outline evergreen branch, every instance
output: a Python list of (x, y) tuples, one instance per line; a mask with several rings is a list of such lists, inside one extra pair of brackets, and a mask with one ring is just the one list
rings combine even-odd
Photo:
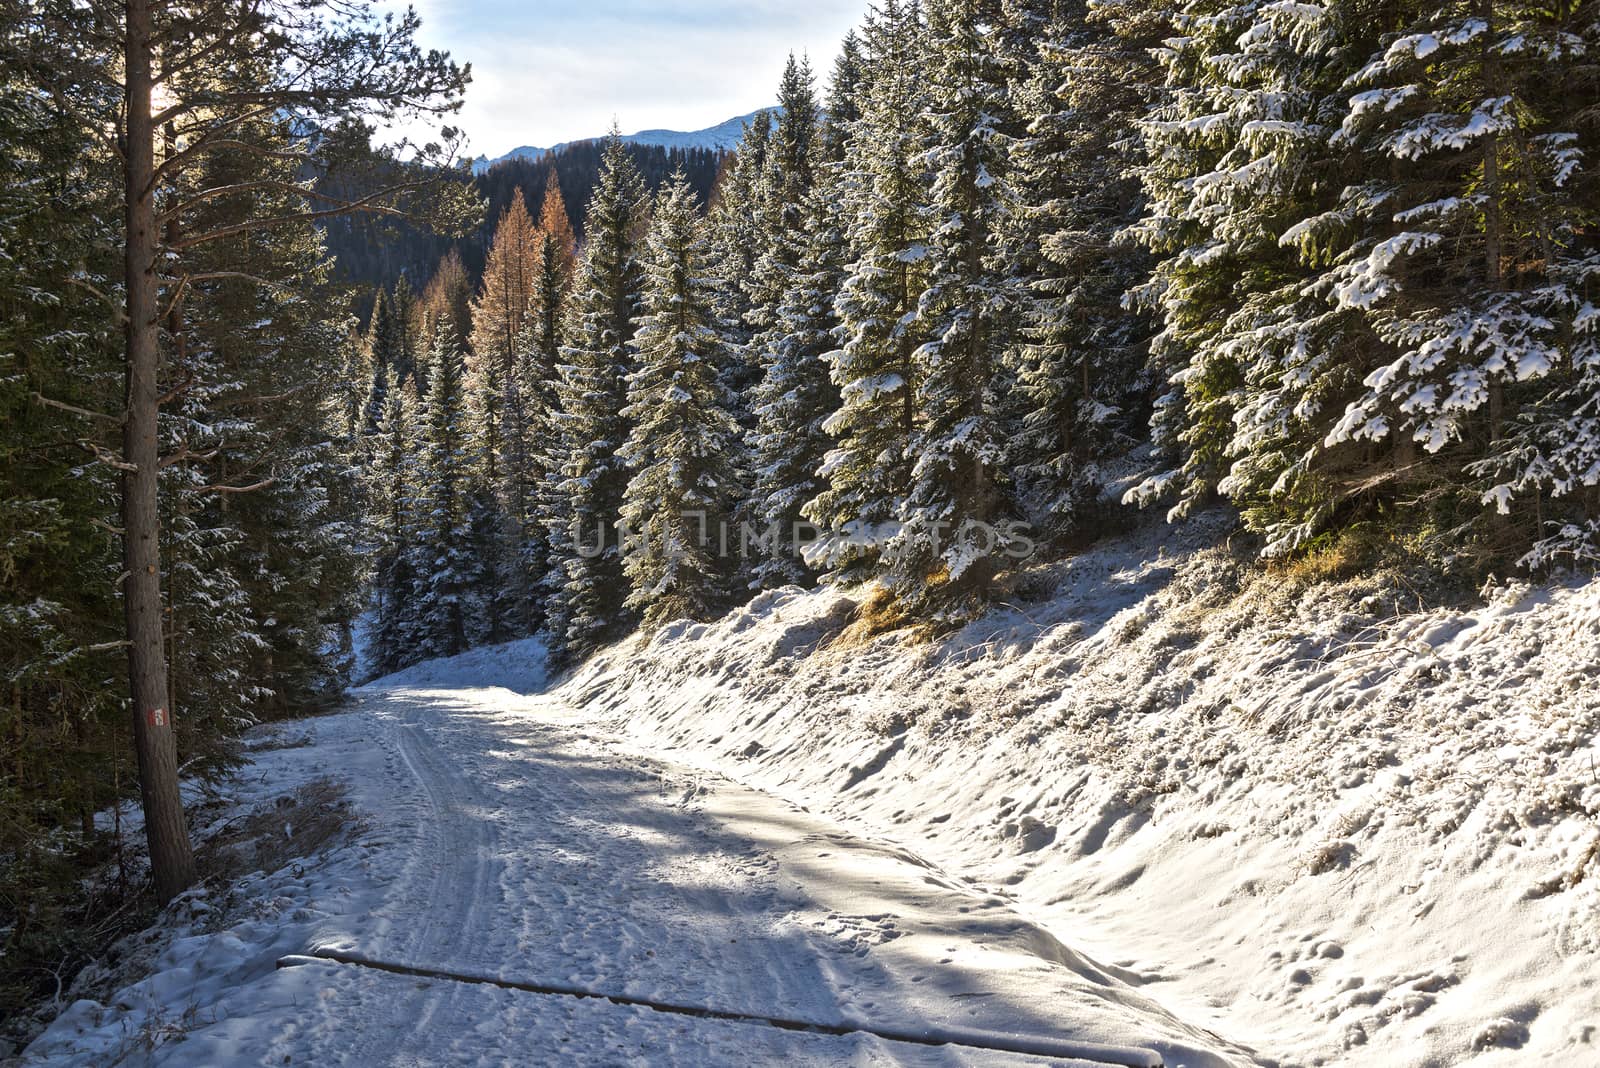
[[(219, 33), (213, 42), (196, 52), (175, 61), (173, 65), (164, 67), (153, 75), (153, 81), (157, 84), (166, 83), (177, 75), (193, 69), (227, 47), (244, 37), (249, 26), (259, 14), (261, 5), (260, 0), (253, 0), (244, 12), (235, 20), (231, 30)], [(215, 15), (207, 12), (192, 20), (201, 24), (209, 23)], [(230, 4), (230, 0), (222, 0), (212, 9), (218, 13)]]
[(339, 197), (291, 182), (269, 179), (253, 181), (214, 187), (197, 193), (185, 200), (175, 204), (158, 215), (158, 222), (168, 221), (202, 203), (219, 197), (262, 190), (271, 190), (295, 194), (322, 201), (341, 207), (349, 207), (351, 202)]
[(262, 109), (209, 131), (198, 140), (181, 150), (166, 157), (155, 169), (154, 176), (157, 181), (167, 177), (204, 153), (223, 148), (264, 158), (299, 164), (309, 163), (313, 158), (309, 153), (269, 149), (237, 138), (217, 136), (263, 114), (270, 113), (271, 109)]
[(341, 202), (335, 207), (241, 222), (167, 244), (168, 250), (179, 251), (242, 233), (357, 213), (367, 213), (400, 218), (412, 218), (411, 213), (380, 202), (398, 193), (434, 185), (439, 179), (431, 180), (397, 184), (375, 192), (358, 200)]

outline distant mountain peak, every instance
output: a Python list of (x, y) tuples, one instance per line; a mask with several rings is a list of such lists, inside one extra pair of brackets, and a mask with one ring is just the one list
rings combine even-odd
[[(702, 130), (685, 132), (660, 129), (645, 130), (621, 136), (624, 142), (648, 146), (657, 146), (670, 149), (703, 149), (730, 150), (736, 147), (745, 126), (764, 110), (776, 114), (780, 109), (774, 106), (730, 119)], [(499, 163), (514, 159), (538, 160), (544, 156), (578, 142), (564, 142), (550, 147), (522, 146), (494, 159), (479, 157), (473, 164), (473, 173), (482, 173)], [(603, 135), (583, 140), (600, 140)]]

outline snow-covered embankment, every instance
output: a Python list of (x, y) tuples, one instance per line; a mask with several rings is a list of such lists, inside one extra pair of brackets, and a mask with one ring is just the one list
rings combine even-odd
[(1159, 528), (1087, 553), (1043, 575), (1048, 592), (931, 644), (892, 634), (862, 643), (836, 642), (854, 607), (836, 591), (772, 593), (714, 626), (677, 626), (602, 654), (565, 683), (558, 695), (648, 749), (718, 770), (906, 846), (1015, 903), (1066, 941), (1143, 976), (1145, 992), (1184, 1018), (1286, 1063), (1521, 1064), (1543, 1054), (1563, 1063), (1600, 1062), (1600, 860), (1600, 781), (1594, 747), (1600, 712), (1600, 583), (1499, 587), (1468, 608), (1422, 609), (1404, 585), (1371, 580), (1308, 587), (1240, 567), (1202, 524), (1182, 534)]

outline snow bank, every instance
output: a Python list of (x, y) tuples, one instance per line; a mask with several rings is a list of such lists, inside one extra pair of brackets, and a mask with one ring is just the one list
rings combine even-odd
[(453, 657), (421, 662), (368, 684), (364, 689), (370, 692), (385, 689), (406, 689), (427, 690), (499, 688), (526, 695), (542, 692), (547, 686), (546, 651), (542, 638), (532, 638), (473, 649)]
[(902, 844), (1016, 905), (1074, 947), (1116, 962), (1122, 976), (1177, 1015), (1276, 1062), (1417, 1065), (1599, 1062), (1600, 779), (1594, 750), (1600, 700), (1600, 583), (1499, 587), (1472, 607), (1424, 609), (1404, 586), (1370, 579), (1312, 588), (1241, 566), (1225, 550), (1218, 521), (1147, 531), (1087, 553), (1040, 576), (1043, 597), (1002, 609), (953, 637), (930, 645), (892, 634), (857, 646), (833, 645), (855, 606), (836, 591), (771, 593), (716, 625), (679, 625), (597, 656), (556, 693), (654, 752), (716, 770)]

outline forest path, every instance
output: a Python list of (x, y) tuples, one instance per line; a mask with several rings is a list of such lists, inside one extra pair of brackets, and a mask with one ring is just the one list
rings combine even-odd
[(794, 806), (714, 776), (613, 749), (553, 698), (494, 690), (368, 689), (343, 719), (368, 745), (368, 773), (351, 778), (357, 806), (380, 840), (387, 879), (374, 907), (326, 931), (307, 951), (349, 954), (398, 966), (844, 1027), (939, 1035), (992, 1033), (999, 1044), (1040, 1043), (1050, 1059), (959, 1045), (919, 1046), (864, 1034), (816, 1034), (449, 980), (392, 974), (348, 964), (310, 961), (290, 970), (317, 973), (321, 993), (280, 1039), (284, 1058), (314, 1047), (321, 1063), (424, 1065), (473, 1063), (969, 1065), (1154, 1063), (1126, 1024), (1103, 1019), (1115, 981), (1012, 911), (1008, 902), (972, 890), (902, 849), (860, 839)]

